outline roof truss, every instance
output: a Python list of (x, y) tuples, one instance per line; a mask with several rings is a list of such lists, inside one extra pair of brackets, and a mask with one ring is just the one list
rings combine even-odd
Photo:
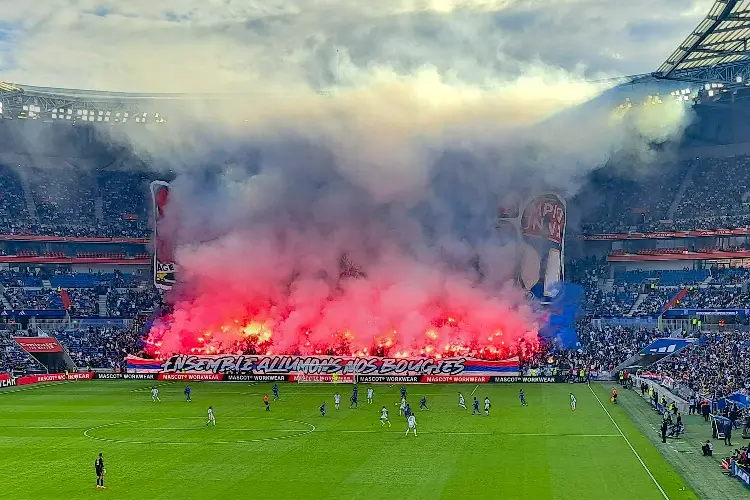
[(657, 78), (722, 83), (730, 85), (736, 84), (739, 76), (741, 82), (746, 82), (750, 73), (750, 0), (716, 0), (707, 16), (652, 75)]

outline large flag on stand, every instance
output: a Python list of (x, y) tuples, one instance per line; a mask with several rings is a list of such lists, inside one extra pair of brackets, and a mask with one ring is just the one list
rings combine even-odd
[(575, 348), (577, 344), (577, 334), (575, 328), (575, 321), (578, 314), (584, 293), (583, 288), (579, 285), (567, 283), (561, 283), (559, 292), (553, 299), (544, 306), (545, 310), (548, 314), (548, 323), (540, 330), (540, 334), (544, 337), (558, 342), (562, 347), (569, 348)]
[(66, 370), (75, 371), (76, 367), (69, 355), (55, 337), (44, 336), (46, 337), (15, 337), (14, 340), (23, 350), (34, 358), (51, 373), (57, 373)]
[(152, 209), (154, 221), (153, 244), (153, 263), (154, 283), (157, 288), (164, 289), (170, 289), (176, 281), (175, 277), (176, 267), (174, 262), (172, 246), (170, 241), (166, 238), (160, 225), (165, 218), (167, 206), (169, 201), (170, 187), (170, 183), (163, 181), (153, 181), (150, 186), (152, 201)]
[(70, 297), (67, 291), (68, 290), (62, 289), (59, 293), (64, 310), (69, 311), (72, 304)]

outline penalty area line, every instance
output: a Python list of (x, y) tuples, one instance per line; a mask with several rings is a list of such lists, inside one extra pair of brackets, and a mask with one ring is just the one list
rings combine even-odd
[(657, 480), (644, 462), (641, 457), (632, 445), (610, 413), (602, 402), (598, 395), (594, 391), (590, 385), (587, 386), (616, 428), (620, 435), (625, 441), (651, 479), (657, 487), (664, 499), (669, 500), (668, 496)]
[[(583, 438), (587, 437), (592, 438), (619, 438), (620, 434), (592, 434), (538, 433), (524, 433), (490, 432), (473, 432), (451, 431), (422, 431), (426, 435), (455, 435), (478, 436), (500, 436), (523, 437), (568, 437)], [(330, 433), (361, 433), (365, 434), (376, 433), (382, 433), (382, 430), (355, 430), (335, 429), (323, 430), (319, 429), (315, 432)]]

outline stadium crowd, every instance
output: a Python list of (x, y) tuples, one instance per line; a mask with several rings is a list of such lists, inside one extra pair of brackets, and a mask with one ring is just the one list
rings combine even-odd
[(750, 358), (750, 331), (726, 330), (719, 333), (706, 333), (695, 343), (676, 354), (661, 361), (658, 368), (661, 373), (684, 383), (694, 392), (716, 398), (723, 397), (737, 391), (745, 392), (750, 395), (750, 366), (747, 362)]
[[(718, 229), (750, 226), (750, 185), (750, 156), (708, 157), (657, 166), (635, 180), (616, 171), (596, 178), (582, 196), (590, 197), (595, 194), (604, 202), (605, 210), (590, 210), (585, 212), (581, 227), (583, 233), (588, 234), (682, 230)], [(684, 189), (679, 189), (684, 182)]]
[[(148, 211), (146, 201), (147, 186), (151, 179), (145, 174), (126, 172), (111, 172), (93, 173), (71, 170), (61, 175), (54, 170), (36, 169), (31, 168), (22, 170), (0, 164), (0, 233), (4, 234), (79, 237), (120, 237), (143, 238), (150, 236), (147, 218)], [(143, 196), (133, 196), (139, 192)]]

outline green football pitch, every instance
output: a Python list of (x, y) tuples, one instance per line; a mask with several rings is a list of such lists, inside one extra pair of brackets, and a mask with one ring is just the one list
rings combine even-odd
[[(528, 407), (521, 407), (518, 398), (519, 385), (408, 385), (408, 400), (416, 410), (418, 436), (405, 436), (406, 422), (397, 412), (398, 386), (376, 385), (374, 405), (366, 404), (366, 385), (360, 386), (360, 409), (347, 409), (351, 386), (281, 384), (281, 402), (271, 402), (271, 412), (264, 411), (262, 396), (271, 389), (271, 384), (193, 383), (193, 402), (184, 402), (184, 383), (159, 383), (161, 402), (152, 403), (149, 383), (137, 381), (84, 381), (42, 386), (15, 387), (0, 392), (0, 497), (4, 500), (79, 499), (100, 498), (138, 500), (177, 499), (438, 499), (678, 499), (698, 498), (621, 409), (607, 400), (611, 385), (524, 384)], [(491, 416), (475, 416), (457, 406), (459, 390), (465, 394), (469, 407), (473, 396), (492, 400)], [(106, 490), (95, 489), (94, 459), (102, 451), (106, 468)], [(378, 420), (382, 404), (389, 410), (393, 427), (382, 427)], [(208, 406), (215, 408), (217, 427), (205, 427)], [(335, 410), (332, 396), (337, 389), (342, 393), (342, 409)], [(573, 390), (578, 402), (577, 412), (571, 412), (568, 393)], [(427, 397), (429, 411), (416, 409), (421, 396)], [(326, 401), (329, 413), (323, 418), (317, 408)]]

